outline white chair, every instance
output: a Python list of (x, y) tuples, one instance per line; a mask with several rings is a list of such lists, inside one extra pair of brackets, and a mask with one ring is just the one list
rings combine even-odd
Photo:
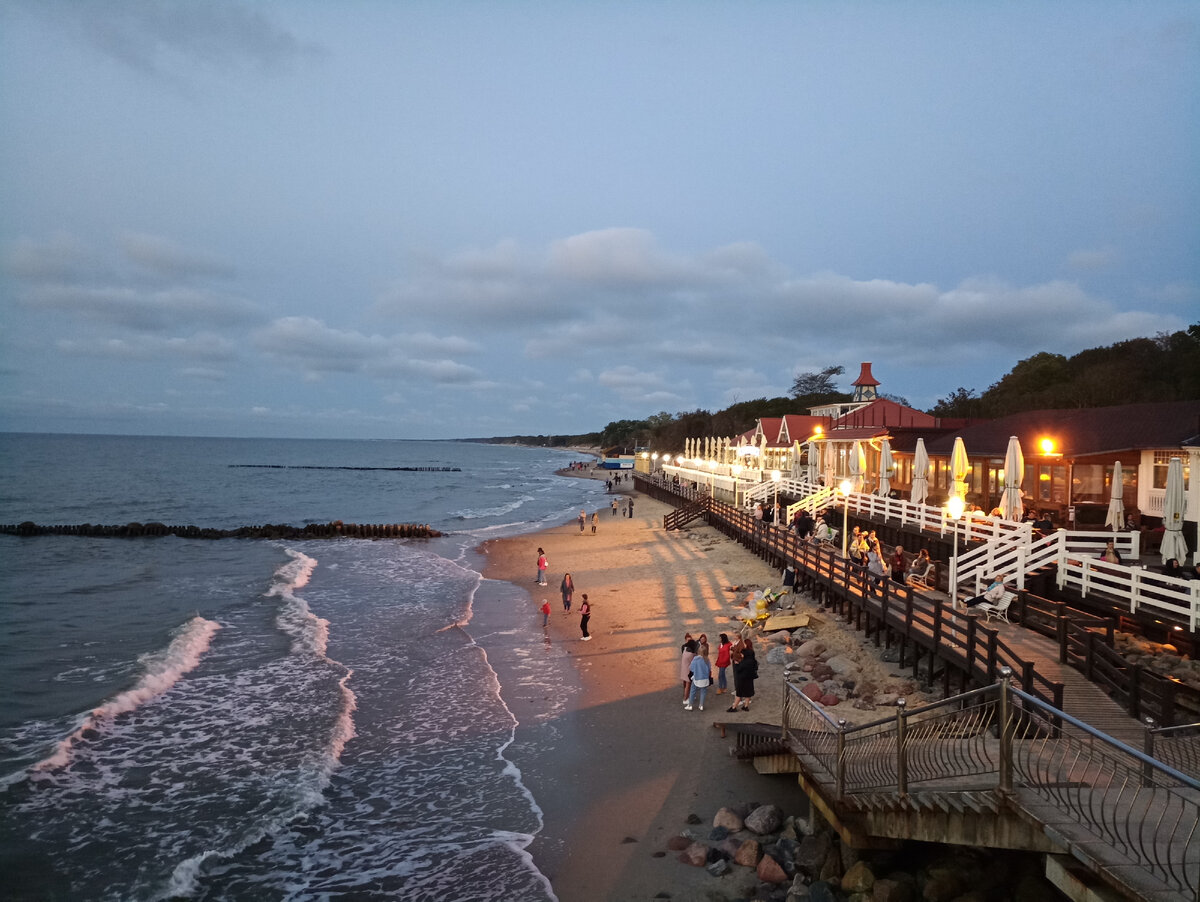
[(1016, 596), (1014, 592), (1006, 592), (997, 603), (982, 602), (975, 606), (975, 610), (983, 613), (986, 620), (1000, 620), (1006, 623), (1010, 623), (1007, 613), (1008, 608)]
[(932, 562), (927, 562), (919, 571), (915, 569), (911, 570), (907, 577), (908, 584), (912, 587), (916, 588), (931, 589), (932, 587), (929, 582), (930, 573), (932, 569)]

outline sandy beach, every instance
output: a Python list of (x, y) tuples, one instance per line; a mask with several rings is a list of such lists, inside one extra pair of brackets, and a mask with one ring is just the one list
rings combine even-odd
[[(704, 711), (684, 711), (678, 666), (684, 632), (707, 633), (714, 656), (719, 632), (734, 633), (740, 624), (730, 618), (750, 592), (729, 587), (779, 587), (782, 575), (742, 547), (701, 522), (668, 533), (661, 524), (670, 507), (636, 493), (632, 518), (602, 509), (596, 534), (574, 521), (530, 535), (486, 543), (485, 576), (524, 588), (530, 623), (541, 629), (540, 602), (548, 597), (552, 610), (545, 645), (569, 656), (582, 681), (582, 690), (552, 726), (521, 726), (515, 748), (521, 747), (521, 730), (552, 728), (557, 738), (554, 754), (517, 762), (545, 815), (545, 827), (529, 850), (561, 900), (645, 900), (664, 892), (679, 900), (716, 887), (705, 870), (680, 863), (673, 853), (654, 858), (694, 812), (707, 829), (719, 807), (752, 801), (773, 802), (792, 814), (808, 810), (794, 776), (760, 776), (750, 764), (729, 757), (730, 739), (722, 739), (713, 722), (734, 720), (779, 723), (783, 686), (782, 665), (767, 665), (765, 649), (759, 650), (760, 676), (751, 713), (727, 713), (731, 695), (710, 693)], [(578, 614), (563, 614), (559, 586), (565, 571), (573, 574), (576, 610), (584, 592), (593, 606), (590, 642), (581, 641)], [(549, 563), (548, 588), (536, 587), (534, 577), (538, 546), (545, 549)], [(857, 656), (869, 657), (848, 633), (833, 624)], [(873, 659), (866, 664), (887, 671)]]

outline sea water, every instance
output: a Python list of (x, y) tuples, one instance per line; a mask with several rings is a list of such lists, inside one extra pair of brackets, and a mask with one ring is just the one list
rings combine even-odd
[[(521, 591), (480, 579), (479, 542), (563, 522), (579, 509), (601, 507), (603, 484), (554, 475), (574, 457), (563, 451), (455, 442), (259, 440), (0, 434), (0, 522), (51, 524), (157, 522), (226, 528), (267, 523), (426, 523), (448, 534), (433, 540), (264, 541), (0, 536), (0, 864), (6, 899), (412, 899), (545, 900), (555, 895), (525, 850), (541, 827), (541, 812), (514, 761), (515, 693), (547, 701), (519, 708), (521, 718), (551, 718), (571, 691), (564, 657), (555, 657)], [(488, 650), (514, 664), (502, 684)], [(484, 619), (475, 616), (481, 597), (492, 607)]]

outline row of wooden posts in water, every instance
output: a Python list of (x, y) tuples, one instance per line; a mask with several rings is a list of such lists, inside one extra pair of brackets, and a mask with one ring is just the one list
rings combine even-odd
[(286, 524), (271, 524), (224, 529), (194, 526), (167, 525), (155, 522), (145, 524), (134, 522), (123, 525), (41, 525), (28, 521), (17, 524), (0, 524), (0, 534), (24, 536), (60, 535), (88, 537), (134, 538), (172, 536), (197, 539), (243, 538), (262, 539), (325, 539), (348, 538), (374, 539), (387, 538), (428, 538), (442, 536), (441, 532), (425, 524), (367, 524), (345, 523), (338, 520), (327, 523), (313, 524), (297, 527)]

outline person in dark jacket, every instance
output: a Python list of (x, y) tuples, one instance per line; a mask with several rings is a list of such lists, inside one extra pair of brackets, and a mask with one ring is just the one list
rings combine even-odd
[(733, 661), (734, 689), (735, 697), (728, 711), (742, 710), (749, 711), (751, 702), (755, 692), (754, 683), (758, 675), (758, 667), (752, 641), (747, 638), (735, 643), (732, 655)]

